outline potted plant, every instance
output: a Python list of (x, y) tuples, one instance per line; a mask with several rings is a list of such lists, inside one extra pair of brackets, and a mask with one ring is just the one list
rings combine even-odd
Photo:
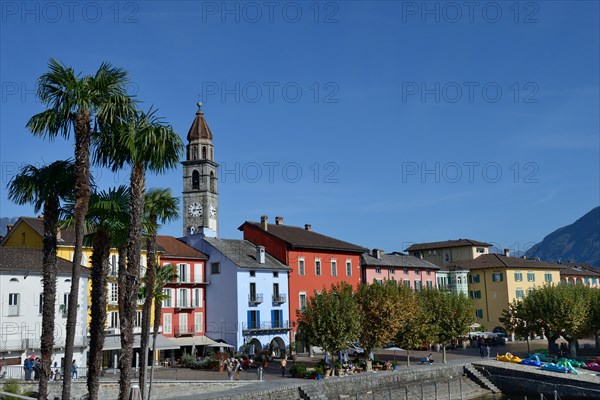
[(306, 367), (303, 365), (294, 363), (294, 364), (290, 369), (290, 373), (293, 378), (299, 377), (303, 377), (306, 371)]
[(225, 352), (216, 352), (213, 357), (214, 360), (218, 362), (218, 372), (223, 372), (224, 370), (224, 365), (227, 360), (230, 356)]
[(393, 371), (398, 370), (398, 365), (400, 364), (396, 361), (393, 361), (392, 364), (392, 369), (395, 370)]

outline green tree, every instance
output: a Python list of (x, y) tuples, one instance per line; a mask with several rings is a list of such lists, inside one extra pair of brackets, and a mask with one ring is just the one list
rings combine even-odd
[(410, 366), (410, 350), (418, 349), (425, 344), (431, 343), (438, 337), (438, 326), (430, 322), (433, 320), (432, 312), (426, 307), (421, 295), (423, 291), (415, 292), (406, 287), (412, 295), (405, 300), (404, 308), (410, 308), (412, 312), (409, 314), (407, 319), (397, 331), (394, 342), (407, 351), (407, 366)]
[(507, 331), (512, 333), (517, 336), (521, 336), (526, 338), (527, 342), (528, 354), (530, 351), (530, 341), (529, 343), (530, 336), (533, 332), (531, 324), (529, 323), (530, 319), (526, 312), (525, 302), (521, 300), (515, 300), (511, 303), (510, 303), (508, 308), (503, 310), (502, 314), (499, 320), (503, 324)]
[[(68, 138), (73, 130), (75, 141), (75, 220), (75, 238), (73, 264), (66, 330), (65, 359), (64, 369), (69, 372), (72, 365), (80, 278), (85, 219), (87, 212), (90, 193), (90, 140), (96, 130), (103, 130), (106, 125), (130, 114), (133, 110), (131, 98), (127, 94), (127, 74), (123, 69), (113, 67), (107, 63), (102, 63), (95, 75), (81, 76), (72, 69), (51, 58), (48, 64), (49, 71), (41, 76), (38, 80), (37, 96), (47, 109), (35, 115), (28, 121), (27, 126), (34, 135), (53, 139), (59, 135)], [(62, 395), (62, 399), (70, 399), (71, 374), (67, 372), (64, 376)]]
[[(374, 282), (368, 285), (361, 285), (355, 296), (361, 313), (361, 320), (368, 324), (368, 329), (362, 329), (359, 338), (360, 343), (367, 355), (377, 347), (381, 347), (391, 342), (395, 335), (412, 315), (416, 301), (411, 302), (414, 298), (414, 292), (403, 285), (399, 285), (393, 280), (386, 280), (382, 282)], [(371, 371), (372, 367), (370, 358), (367, 358), (367, 370)]]
[(119, 400), (128, 400), (131, 386), (131, 370), (133, 359), (133, 324), (137, 307), (137, 296), (140, 283), (140, 266), (146, 170), (161, 174), (169, 169), (175, 168), (179, 160), (179, 156), (184, 148), (181, 139), (171, 126), (163, 123), (152, 109), (147, 113), (138, 111), (135, 118), (124, 120), (112, 125), (108, 136), (99, 137), (96, 148), (97, 162), (117, 170), (127, 164), (131, 166), (130, 181), (131, 209), (127, 246), (127, 263), (125, 271), (119, 271), (119, 314), (121, 330), (121, 347)]
[[(160, 224), (175, 220), (179, 217), (179, 204), (178, 199), (172, 196), (170, 189), (163, 189), (156, 188), (147, 191), (144, 202), (144, 214), (146, 221), (146, 239), (147, 261), (148, 268), (145, 277), (145, 286), (151, 288), (155, 287), (156, 268), (151, 267), (157, 264), (156, 250), (157, 246), (156, 241), (156, 237)], [(142, 398), (145, 398), (147, 376), (146, 372), (148, 347), (148, 340), (150, 332), (150, 319), (152, 308), (153, 296), (146, 295), (144, 301), (142, 319), (141, 339), (140, 346), (140, 365), (143, 367), (140, 369), (139, 380)]]
[(567, 285), (559, 285), (555, 287), (561, 300), (570, 312), (563, 315), (563, 323), (561, 331), (561, 336), (569, 342), (570, 357), (573, 358), (577, 357), (577, 343), (578, 339), (587, 337), (594, 332), (590, 321), (592, 293), (588, 286), (580, 285), (569, 286)]
[(325, 287), (321, 292), (315, 292), (308, 300), (305, 310), (297, 312), (299, 327), (304, 338), (312, 345), (317, 345), (330, 354), (334, 354), (345, 348), (358, 339), (361, 331), (361, 311), (353, 292), (353, 287), (345, 282), (332, 285), (328, 291)]
[(40, 399), (46, 399), (54, 344), (55, 312), (57, 272), (57, 237), (62, 209), (60, 203), (73, 194), (74, 188), (75, 166), (72, 161), (56, 161), (48, 165), (40, 168), (30, 165), (25, 166), (8, 184), (8, 197), (17, 204), (22, 205), (32, 203), (36, 213), (43, 208), (44, 219), (43, 254), (43, 298), (42, 321), (40, 378), (38, 391)]
[(436, 326), (436, 337), (438, 342), (442, 345), (443, 351), (443, 362), (447, 363), (446, 352), (446, 347), (451, 340), (456, 340), (468, 333), (470, 326), (475, 320), (475, 316), (472, 303), (464, 293), (459, 293), (434, 289), (427, 289), (422, 291), (422, 299), (426, 308), (431, 311), (429, 324)]
[[(154, 319), (153, 342), (152, 346), (153, 352), (153, 359), (155, 359), (157, 338), (161, 322), (162, 304), (163, 300), (167, 300), (168, 298), (163, 289), (167, 283), (175, 281), (178, 277), (178, 275), (173, 265), (169, 264), (162, 265), (156, 264), (155, 266), (156, 272), (155, 276), (154, 295), (155, 308), (154, 309)], [(152, 363), (150, 375), (148, 394), (148, 400), (151, 400), (154, 369), (154, 363)]]
[(600, 349), (600, 288), (592, 288), (590, 295), (590, 313), (589, 317), (590, 327), (595, 337), (596, 349)]

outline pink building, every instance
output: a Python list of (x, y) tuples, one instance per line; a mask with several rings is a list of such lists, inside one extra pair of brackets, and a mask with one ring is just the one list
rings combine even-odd
[(425, 287), (431, 288), (436, 287), (436, 272), (440, 269), (437, 265), (419, 258), (399, 253), (384, 254), (383, 250), (373, 249), (371, 253), (364, 253), (361, 257), (361, 281), (368, 284), (374, 281), (393, 280), (399, 281), (413, 289), (419, 290)]
[(582, 284), (588, 286), (597, 288), (600, 287), (600, 269), (584, 263), (561, 263), (565, 268), (560, 270), (561, 282), (567, 284), (573, 285), (574, 284)]

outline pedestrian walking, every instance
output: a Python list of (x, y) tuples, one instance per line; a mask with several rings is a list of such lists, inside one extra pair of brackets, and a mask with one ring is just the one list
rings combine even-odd
[(482, 359), (485, 358), (485, 349), (483, 345), (484, 344), (480, 344), (479, 349), (480, 351), (480, 355)]
[(287, 364), (287, 360), (286, 360), (285, 356), (283, 356), (280, 363), (281, 370), (281, 374), (283, 378), (285, 376), (285, 372)]
[(487, 345), (486, 346), (486, 358), (489, 358), (490, 356), (490, 348), (489, 344)]
[(76, 360), (73, 360), (72, 365), (72, 369), (71, 374), (72, 372), (72, 378), (74, 379), (78, 379), (78, 368), (76, 362)]

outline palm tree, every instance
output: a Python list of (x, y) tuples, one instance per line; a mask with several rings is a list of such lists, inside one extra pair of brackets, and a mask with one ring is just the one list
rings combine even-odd
[[(178, 199), (172, 196), (170, 189), (156, 189), (147, 190), (144, 201), (144, 212), (147, 225), (146, 245), (147, 255), (147, 265), (150, 266), (157, 264), (156, 249), (156, 237), (159, 225), (177, 219), (179, 215), (179, 204)], [(145, 397), (148, 344), (148, 340), (150, 332), (150, 317), (153, 299), (152, 295), (146, 295), (143, 308), (140, 347), (140, 365), (143, 367), (140, 369), (139, 382), (142, 399), (146, 398)], [(145, 286), (149, 288), (154, 288), (156, 271), (155, 268), (149, 267), (146, 272), (145, 279)]]
[(110, 251), (111, 247), (120, 247), (125, 243), (129, 213), (129, 193), (124, 185), (106, 192), (95, 193), (91, 196), (87, 219), (94, 229), (92, 251), (91, 292), (89, 370), (87, 378), (87, 383), (90, 400), (98, 400), (99, 380), (102, 368), (102, 351), (104, 343), (107, 308), (107, 292)]
[(35, 213), (43, 208), (44, 220), (43, 255), (43, 298), (41, 348), (41, 370), (38, 393), (38, 399), (46, 399), (54, 342), (55, 313), (57, 267), (57, 242), (58, 226), (61, 213), (61, 202), (74, 193), (75, 165), (71, 160), (56, 161), (44, 167), (38, 168), (29, 164), (22, 168), (20, 173), (8, 183), (9, 199), (20, 205), (33, 203)]
[[(178, 277), (178, 275), (173, 265), (167, 264), (160, 266), (159, 264), (155, 264), (155, 282), (153, 294), (155, 304), (154, 313), (154, 319), (153, 342), (152, 346), (153, 352), (153, 360), (155, 359), (156, 349), (156, 344), (159, 328), (160, 330), (162, 307), (163, 300), (167, 300), (168, 296), (164, 294), (163, 289), (167, 283), (175, 281)], [(151, 367), (148, 394), (147, 400), (151, 400), (151, 396), (154, 368), (154, 363), (152, 363)]]
[(134, 118), (112, 125), (111, 136), (105, 135), (97, 140), (97, 159), (100, 164), (112, 167), (113, 170), (121, 168), (127, 163), (131, 166), (130, 182), (131, 208), (127, 248), (127, 262), (126, 271), (119, 271), (120, 278), (119, 295), (119, 316), (121, 327), (121, 347), (119, 400), (128, 400), (131, 384), (131, 369), (133, 357), (133, 323), (135, 316), (139, 284), (145, 184), (146, 169), (159, 174), (176, 166), (183, 148), (181, 139), (171, 126), (164, 124), (151, 108), (146, 114), (139, 110)]
[[(37, 96), (47, 109), (35, 115), (28, 121), (27, 126), (34, 135), (53, 139), (59, 135), (68, 138), (72, 129), (75, 139), (75, 222), (75, 236), (73, 264), (66, 331), (65, 358), (65, 371), (70, 371), (73, 355), (79, 288), (79, 283), (85, 220), (87, 212), (90, 193), (90, 141), (92, 136), (117, 119), (130, 115), (133, 109), (132, 99), (127, 95), (127, 72), (119, 68), (115, 68), (107, 63), (102, 63), (96, 74), (82, 77), (71, 68), (60, 63), (54, 59), (50, 59), (48, 65), (49, 71), (41, 76), (38, 80)], [(70, 399), (71, 374), (67, 372), (64, 376), (62, 395), (62, 399)]]

